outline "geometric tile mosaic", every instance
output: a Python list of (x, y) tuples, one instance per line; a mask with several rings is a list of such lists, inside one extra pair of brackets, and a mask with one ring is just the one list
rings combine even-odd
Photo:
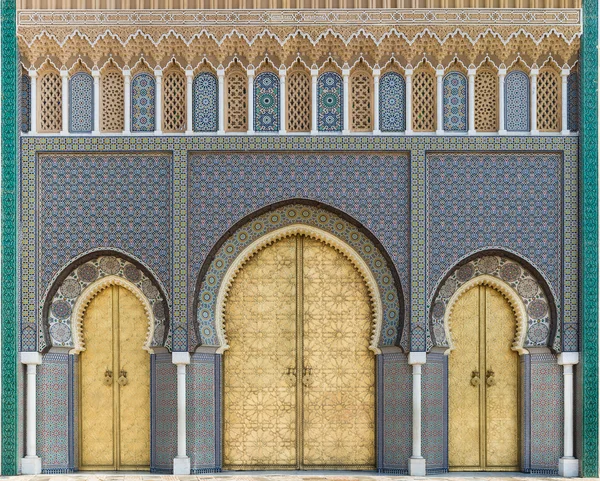
[(393, 72), (388, 72), (381, 76), (380, 83), (379, 115), (380, 129), (383, 132), (401, 132), (405, 131), (405, 100), (406, 95), (404, 78), (399, 73)]
[(508, 132), (527, 131), (530, 129), (529, 124), (529, 117), (530, 113), (529, 102), (529, 78), (525, 72), (516, 70), (506, 74), (505, 81), (505, 128)]
[(193, 84), (193, 130), (196, 132), (216, 132), (218, 129), (218, 109), (217, 105), (218, 99), (218, 90), (217, 79), (212, 73), (206, 72), (202, 72), (195, 77)]
[(567, 89), (568, 121), (568, 130), (575, 132), (579, 131), (579, 75), (577, 70), (573, 70), (568, 77)]
[(340, 75), (334, 72), (327, 72), (320, 75), (317, 80), (318, 102), (318, 131), (323, 132), (342, 132), (343, 122), (342, 116), (343, 112), (343, 88), (342, 79)]
[(279, 78), (274, 74), (270, 72), (263, 72), (257, 76), (254, 82), (254, 127), (256, 132), (277, 132), (279, 129), (279, 96)]
[[(195, 286), (203, 263), (210, 251), (235, 223), (269, 205), (291, 199), (308, 199), (324, 204), (324, 211), (329, 206), (334, 206), (360, 223), (378, 240), (391, 259), (399, 275), (401, 285), (408, 285), (408, 224), (399, 220), (407, 218), (409, 206), (408, 189), (408, 158), (402, 154), (352, 153), (285, 154), (279, 153), (247, 153), (241, 154), (224, 152), (195, 154), (189, 156), (189, 244), (190, 286)], [(343, 185), (338, 182), (340, 178), (344, 179)], [(365, 186), (364, 178), (370, 179)]]
[(84, 72), (79, 72), (70, 77), (69, 83), (69, 101), (70, 133), (90, 133), (93, 129), (93, 111), (94, 103), (93, 80), (92, 76)]
[(151, 463), (150, 468), (151, 472), (172, 472), (173, 466), (173, 460), (177, 454), (177, 367), (172, 361), (171, 353), (158, 353), (150, 356), (151, 368)]
[(20, 118), (19, 123), (21, 132), (29, 132), (31, 127), (31, 84), (29, 76), (26, 72), (21, 71), (20, 81), (19, 102), (19, 110)]
[(448, 448), (447, 414), (448, 410), (447, 402), (448, 396), (447, 391), (448, 375), (447, 356), (441, 353), (427, 353), (427, 363), (422, 366), (422, 452), (427, 461), (427, 474), (446, 473), (448, 468), (447, 452)]
[(155, 80), (153, 76), (147, 73), (139, 73), (132, 78), (131, 83), (131, 132), (153, 132), (155, 129)]
[(446, 131), (467, 132), (467, 105), (468, 101), (467, 92), (467, 80), (465, 76), (458, 72), (449, 72), (443, 79), (443, 129)]

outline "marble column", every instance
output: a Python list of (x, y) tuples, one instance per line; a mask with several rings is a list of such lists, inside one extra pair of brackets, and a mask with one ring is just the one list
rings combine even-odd
[(38, 116), (37, 109), (37, 83), (38, 73), (33, 68), (29, 70), (30, 84), (30, 130), (29, 134), (37, 134), (37, 120)]
[(254, 68), (250, 67), (247, 71), (248, 84), (247, 93), (248, 94), (247, 99), (248, 124), (248, 128), (247, 132), (251, 135), (255, 133), (254, 126), (254, 84), (255, 72)]
[(405, 97), (405, 123), (406, 121), (405, 134), (408, 135), (413, 134), (412, 123), (412, 81), (413, 69), (408, 67), (405, 71)]
[(476, 132), (475, 125), (475, 84), (476, 70), (474, 66), (471, 66), (468, 70), (468, 95), (467, 99), (468, 113), (468, 134), (473, 136)]
[(173, 475), (189, 475), (191, 471), (191, 467), (190, 460), (186, 453), (186, 367), (190, 362), (190, 354), (187, 352), (172, 352), (172, 361), (177, 367), (177, 455), (174, 459), (173, 464)]
[(61, 104), (62, 110), (62, 126), (60, 134), (63, 135), (68, 135), (70, 130), (69, 121), (69, 80), (67, 68), (63, 67), (60, 71), (62, 94)]
[(350, 133), (350, 95), (349, 82), (350, 68), (343, 68), (342, 72), (343, 84), (343, 124), (342, 132), (345, 136)]
[(533, 136), (539, 134), (539, 130), (537, 128), (537, 78), (539, 73), (539, 69), (533, 68), (530, 72), (530, 117), (531, 119), (530, 132)]
[(570, 68), (563, 68), (561, 71), (561, 132), (562, 135), (568, 135), (570, 132), (568, 126), (568, 77), (570, 73)]
[(38, 352), (20, 352), (20, 359), (21, 363), (26, 365), (27, 372), (26, 377), (26, 446), (25, 457), (21, 459), (21, 466), (22, 474), (27, 475), (36, 475), (41, 473), (41, 458), (37, 457), (36, 448), (37, 439), (36, 434), (36, 370), (37, 366), (42, 364), (42, 355)]
[(163, 118), (162, 107), (162, 70), (157, 66), (154, 71), (155, 79), (155, 132), (154, 130), (155, 135), (162, 135)]
[(507, 133), (505, 126), (506, 126), (505, 119), (505, 80), (507, 69), (502, 66), (498, 69), (499, 89), (499, 118), (499, 135), (506, 135)]
[(123, 69), (124, 83), (124, 134), (127, 135), (131, 134), (131, 71), (128, 66)]
[(436, 78), (436, 134), (440, 135), (444, 135), (443, 118), (443, 81), (444, 69), (439, 68), (435, 70)]
[(186, 80), (186, 134), (189, 135), (193, 134), (193, 71), (190, 67), (185, 70)]
[(564, 396), (564, 427), (563, 456), (559, 461), (559, 475), (565, 477), (577, 477), (579, 474), (579, 463), (578, 459), (574, 457), (574, 395), (573, 366), (579, 363), (579, 352), (563, 352), (558, 357), (558, 364), (563, 366)]
[(426, 460), (423, 458), (421, 449), (422, 443), (422, 391), (421, 387), (422, 375), (422, 365), (426, 363), (426, 352), (410, 352), (408, 358), (408, 362), (412, 367), (412, 448), (412, 455), (409, 460), (409, 475), (414, 476), (426, 476)]
[(374, 87), (373, 100), (373, 134), (377, 135), (381, 133), (379, 122), (379, 99), (380, 77), (381, 71), (378, 67), (373, 70), (373, 83)]
[(318, 69), (314, 68), (311, 68), (311, 132), (312, 135), (318, 135)]
[(225, 134), (225, 113), (224, 90), (224, 82), (225, 70), (222, 65), (217, 68), (218, 88), (218, 134)]
[(279, 133), (280, 135), (284, 135), (287, 133), (286, 124), (286, 70), (284, 66), (280, 66), (279, 73), (280, 84), (279, 91), (280, 97), (279, 102), (280, 106)]

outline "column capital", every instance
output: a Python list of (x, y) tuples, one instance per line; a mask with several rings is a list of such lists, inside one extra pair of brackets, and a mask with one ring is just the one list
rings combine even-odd
[(437, 68), (436, 67), (435, 72), (436, 77), (442, 77), (444, 75), (445, 71), (443, 68)]
[(188, 352), (172, 352), (172, 363), (178, 365), (185, 365), (190, 364), (190, 353)]
[(193, 69), (189, 68), (186, 68), (185, 70), (185, 74), (188, 79), (193, 77)]
[(91, 72), (92, 77), (95, 78), (99, 78), (100, 76), (100, 70), (96, 67), (94, 67)]
[(256, 72), (254, 68), (255, 67), (249, 67), (247, 70), (247, 74), (249, 78), (253, 78), (254, 77)]
[(539, 73), (539, 69), (537, 68), (532, 68), (530, 71), (530, 76), (533, 77), (537, 76)]
[(29, 364), (37, 365), (41, 365), (42, 363), (42, 354), (38, 352), (20, 352), (20, 362), (23, 364), (31, 365)]
[(123, 76), (126, 78), (131, 76), (131, 69), (127, 66), (126, 65), (123, 69)]
[(38, 71), (32, 68), (28, 70), (28, 74), (30, 78), (37, 78), (38, 76)]
[(163, 74), (162, 68), (161, 70), (158, 66), (154, 69), (154, 74), (156, 78), (161, 78)]
[(502, 68), (498, 69), (498, 76), (502, 77), (506, 76), (507, 72), (507, 69), (505, 68)]
[(560, 72), (561, 77), (568, 77), (570, 74), (570, 69), (568, 68), (564, 68), (562, 69), (561, 70), (561, 74)]
[(349, 77), (350, 73), (350, 68), (343, 68), (342, 71), (342, 76), (345, 78)]
[(406, 78), (407, 77), (411, 77), (413, 74), (414, 70), (411, 68), (407, 68), (404, 70)]
[[(59, 72), (61, 77), (64, 78), (68, 77), (68, 69), (67, 71), (66, 67), (62, 67)], [(93, 72), (92, 73), (93, 75)]]
[(563, 352), (558, 355), (557, 363), (560, 365), (574, 365), (579, 363), (579, 352)]
[(280, 66), (278, 73), (280, 78), (285, 78), (287, 71), (285, 67), (284, 66)]
[(381, 69), (379, 68), (374, 68), (372, 72), (374, 78), (375, 77), (379, 77), (381, 74)]
[(469, 68), (467, 71), (467, 75), (470, 77), (475, 77), (476, 75), (477, 70), (474, 68)]
[(220, 64), (216, 71), (218, 77), (224, 77), (225, 73), (225, 68), (221, 65)]
[(426, 364), (426, 352), (410, 352), (408, 356), (408, 364), (411, 365), (417, 365)]
[(317, 77), (319, 73), (319, 69), (317, 68), (311, 68), (310, 71), (312, 77)]

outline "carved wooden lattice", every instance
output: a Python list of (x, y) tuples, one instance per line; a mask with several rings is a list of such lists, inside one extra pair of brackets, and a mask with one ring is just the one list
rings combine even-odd
[(111, 69), (104, 73), (101, 78), (101, 87), (100, 91), (101, 97), (100, 115), (101, 129), (102, 132), (121, 132), (124, 128), (124, 81), (120, 71)]
[(186, 128), (186, 79), (183, 73), (177, 70), (171, 70), (164, 75), (163, 86), (163, 132), (184, 132)]
[(295, 69), (288, 75), (287, 86), (287, 131), (292, 132), (309, 132), (311, 129), (311, 110), (312, 106), (311, 85), (311, 79), (308, 73), (302, 69)]
[(485, 69), (478, 72), (475, 79), (475, 130), (481, 132), (494, 132), (498, 130), (498, 85), (497, 76), (495, 72), (489, 69)]
[(248, 125), (247, 102), (248, 104), (247, 93), (247, 78), (244, 72), (237, 68), (229, 72), (226, 78), (226, 91), (227, 95), (226, 106), (226, 121), (227, 131), (232, 132), (243, 132), (247, 131)]
[(419, 70), (413, 74), (413, 90), (412, 94), (413, 128), (414, 131), (435, 131), (435, 126), (436, 101), (435, 96), (435, 82), (434, 75), (430, 72), (426, 70)]
[(39, 132), (59, 132), (62, 128), (62, 106), (61, 95), (62, 97), (61, 79), (58, 73), (50, 71), (41, 76), (39, 80), (38, 113), (39, 111)]
[(350, 80), (351, 102), (351, 127), (352, 131), (371, 131), (373, 120), (373, 95), (372, 78), (369, 71), (364, 66), (360, 66), (352, 74)]
[(553, 70), (549, 68), (541, 71), (538, 76), (537, 87), (537, 126), (539, 131), (560, 131), (560, 120), (561, 116), (560, 101), (561, 97), (560, 86), (561, 80), (558, 74)]

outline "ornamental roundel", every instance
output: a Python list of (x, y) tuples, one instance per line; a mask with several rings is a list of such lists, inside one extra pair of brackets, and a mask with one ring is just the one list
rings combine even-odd
[(155, 129), (155, 81), (153, 76), (147, 73), (139, 73), (131, 80), (131, 130), (134, 132), (153, 132)]
[(78, 352), (83, 349), (83, 342), (78, 334), (81, 329), (81, 319), (76, 319), (85, 309), (93, 297), (105, 287), (109, 285), (116, 284), (129, 288), (145, 305), (149, 319), (153, 324), (149, 330), (152, 334), (152, 338), (147, 340), (148, 348), (161, 346), (165, 345), (165, 335), (168, 329), (167, 308), (165, 300), (154, 280), (150, 279), (140, 268), (125, 259), (116, 256), (106, 255), (90, 260), (72, 270), (64, 280), (60, 283), (50, 303), (47, 316), (47, 327), (51, 346), (72, 348)]
[[(457, 268), (450, 274), (439, 288), (431, 305), (429, 317), (431, 339), (429, 347), (451, 347), (448, 334), (451, 330), (451, 326), (447, 326), (448, 311), (456, 293), (464, 286), (477, 285), (477, 278), (482, 277), (495, 278), (498, 282), (498, 286), (507, 285), (523, 307), (523, 327), (526, 332), (521, 334), (523, 348), (532, 347), (551, 347), (557, 352), (561, 350), (560, 335), (560, 326), (558, 326), (555, 338), (551, 338), (554, 325), (549, 300), (539, 282), (528, 269), (511, 259), (502, 256), (492, 255), (488, 255), (474, 259)], [(496, 287), (495, 283), (491, 283), (492, 287)]]
[(190, 348), (194, 348), (194, 343), (209, 346), (223, 347), (224, 340), (219, 334), (222, 330), (222, 326), (217, 324), (222, 317), (219, 307), (223, 300), (218, 299), (231, 268), (238, 263), (246, 250), (263, 239), (273, 242), (269, 235), (279, 232), (283, 232), (282, 236), (297, 234), (312, 235), (312, 231), (324, 233), (322, 237), (326, 237), (340, 246), (346, 245), (359, 256), (352, 263), (363, 265), (374, 284), (372, 288), (377, 290), (381, 305), (375, 308), (381, 311), (380, 336), (374, 340), (375, 347), (390, 346), (396, 345), (400, 336), (400, 346), (406, 347), (407, 333), (402, 318), (403, 300), (400, 288), (396, 283), (387, 261), (377, 246), (360, 230), (355, 225), (324, 209), (298, 204), (291, 204), (258, 216), (241, 227), (221, 245), (211, 262), (206, 273), (201, 280), (197, 297), (197, 314), (195, 332), (191, 333), (197, 339), (191, 339)]
[(326, 72), (319, 76), (317, 85), (318, 93), (318, 117), (317, 121), (318, 127), (318, 131), (325, 132), (342, 132), (343, 100), (343, 87), (342, 78), (336, 72)]
[(402, 132), (406, 130), (405, 123), (405, 102), (406, 98), (404, 78), (399, 73), (393, 72), (388, 72), (381, 76), (379, 94), (380, 100), (379, 104), (380, 128), (381, 132)]
[(457, 132), (467, 131), (467, 81), (464, 75), (458, 72), (450, 72), (443, 78), (443, 127), (444, 131), (459, 131)]
[(274, 74), (270, 72), (265, 72), (258, 75), (254, 81), (254, 127), (256, 132), (275, 132), (279, 131), (279, 78)]

